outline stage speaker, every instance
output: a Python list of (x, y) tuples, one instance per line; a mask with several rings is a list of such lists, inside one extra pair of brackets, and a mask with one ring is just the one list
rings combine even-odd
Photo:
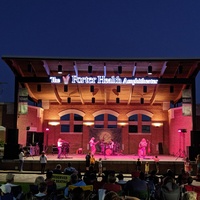
[(18, 129), (7, 129), (6, 136), (6, 143), (9, 144), (18, 144)]
[(200, 155), (200, 147), (190, 146), (189, 147), (189, 152), (188, 156), (189, 154), (189, 158), (191, 161), (195, 161), (195, 157), (196, 158), (199, 153)]
[(18, 159), (20, 145), (18, 144), (4, 144), (4, 159)]
[(161, 142), (157, 144), (159, 145), (158, 146), (159, 154), (163, 154), (163, 147)]

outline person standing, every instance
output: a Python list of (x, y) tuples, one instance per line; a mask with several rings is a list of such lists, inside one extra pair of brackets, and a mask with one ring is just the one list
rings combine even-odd
[(38, 143), (36, 143), (35, 150), (35, 155), (38, 156), (40, 155), (40, 148)]
[(102, 176), (103, 171), (102, 158), (99, 158), (98, 164), (99, 176)]
[(185, 172), (186, 172), (190, 175), (191, 175), (192, 167), (191, 163), (188, 157), (186, 157), (186, 159), (184, 163), (184, 168)]
[(155, 167), (157, 173), (159, 173), (159, 159), (157, 155), (152, 159), (154, 159)]
[(89, 142), (90, 150), (92, 155), (94, 155), (96, 152), (96, 145), (98, 142), (99, 141), (95, 142), (95, 139), (96, 138), (92, 137)]
[(41, 171), (42, 174), (44, 174), (46, 165), (47, 163), (47, 156), (46, 156), (44, 151), (42, 151), (42, 153), (40, 157)]
[(24, 157), (25, 157), (23, 149), (21, 147), (19, 154), (19, 171), (21, 171), (22, 173), (23, 169), (24, 161)]
[(90, 162), (91, 154), (89, 151), (85, 158), (86, 160), (86, 171), (88, 171), (90, 166)]
[(91, 155), (90, 162), (90, 166), (94, 166), (93, 167), (95, 166), (95, 161), (96, 163), (94, 155)]
[(148, 175), (149, 173), (149, 162), (146, 162), (145, 165), (145, 174)]
[(141, 171), (142, 163), (140, 160), (140, 159), (139, 157), (136, 163), (136, 170), (140, 172)]

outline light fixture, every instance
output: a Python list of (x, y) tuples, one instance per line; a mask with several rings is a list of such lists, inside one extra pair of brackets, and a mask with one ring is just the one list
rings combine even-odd
[(118, 96), (116, 99), (116, 103), (119, 104), (120, 102), (120, 98)]
[(132, 77), (135, 77), (136, 70), (137, 66), (137, 64), (136, 62), (134, 68), (133, 66)]
[(140, 104), (144, 104), (144, 98), (141, 98), (140, 100)]
[(68, 92), (68, 85), (64, 85), (64, 92)]
[(39, 83), (37, 86), (37, 91), (40, 92), (41, 92), (41, 85)]
[(121, 74), (122, 72), (122, 66), (118, 66), (118, 74)]
[(104, 75), (106, 78), (106, 63), (104, 63)]
[(147, 86), (143, 86), (143, 92), (146, 93), (147, 91)]
[(62, 65), (59, 64), (58, 67), (58, 74), (62, 74)]
[(148, 67), (148, 72), (147, 70), (148, 75), (152, 75), (152, 66), (150, 64)]
[(127, 122), (118, 122), (117, 124), (122, 127), (123, 127), (128, 124), (127, 123)]
[(159, 127), (163, 126), (163, 123), (161, 122), (152, 122), (151, 125), (155, 127)]
[(94, 92), (94, 85), (91, 85), (90, 88), (90, 92)]
[(119, 85), (117, 87), (117, 92), (120, 92), (120, 88), (121, 89)]
[(60, 122), (56, 121), (49, 121), (48, 124), (54, 126), (56, 126), (60, 124)]
[(95, 103), (95, 97), (92, 97), (92, 103)]
[(174, 86), (171, 85), (170, 88), (170, 93), (174, 93)]
[(95, 125), (94, 124), (94, 122), (88, 122), (90, 121), (86, 122), (83, 122), (84, 125), (89, 126)]
[(186, 133), (187, 131), (187, 129), (178, 129), (178, 132), (181, 133)]
[(67, 100), (68, 103), (71, 103), (71, 97), (68, 97)]
[(90, 64), (88, 67), (88, 73), (91, 74), (92, 72), (92, 66)]

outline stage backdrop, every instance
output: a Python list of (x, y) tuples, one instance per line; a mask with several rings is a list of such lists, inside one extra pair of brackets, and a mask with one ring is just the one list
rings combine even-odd
[(110, 129), (102, 128), (90, 128), (90, 130), (89, 134), (90, 138), (93, 137), (95, 138), (95, 142), (99, 141), (99, 142), (96, 146), (97, 151), (101, 151), (101, 142), (109, 144), (111, 140), (111, 138), (114, 142), (116, 150), (117, 151), (121, 150), (122, 140), (122, 129), (120, 128), (108, 128)]

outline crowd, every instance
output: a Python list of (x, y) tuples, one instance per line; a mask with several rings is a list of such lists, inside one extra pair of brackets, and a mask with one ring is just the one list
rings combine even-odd
[[(25, 193), (19, 185), (15, 185), (14, 181), (14, 177), (12, 174), (8, 173), (6, 177), (6, 183), (1, 185), (0, 189), (1, 191), (1, 199), (12, 199), (17, 200), (30, 199), (41, 199), (43, 200), (48, 199), (57, 200), (59, 199), (82, 200), (86, 199), (86, 195), (91, 197), (87, 199), (100, 200), (120, 200), (124, 199), (157, 200), (168, 200), (191, 199), (197, 196), (197, 193), (187, 191), (187, 186), (192, 185), (193, 180), (190, 174), (189, 168), (185, 165), (177, 177), (170, 168), (163, 174), (157, 174), (157, 166), (156, 164), (155, 169), (149, 172), (149, 162), (144, 162), (144, 171), (141, 170), (142, 162), (138, 158), (137, 167), (131, 174), (131, 178), (125, 181), (123, 172), (117, 173), (112, 170), (102, 170), (102, 160), (95, 161), (95, 158), (89, 154), (86, 155), (86, 169), (84, 173), (79, 172), (76, 168), (74, 168), (70, 162), (67, 165), (63, 170), (61, 164), (55, 165), (55, 169), (47, 170), (45, 173), (46, 177), (40, 176), (37, 177), (34, 183), (29, 185), (29, 192)], [(70, 179), (64, 188), (58, 188), (53, 177), (54, 174), (62, 174), (69, 175)], [(86, 190), (83, 188), (89, 188), (86, 186), (93, 186)], [(90, 165), (88, 162), (90, 156)], [(2, 198), (6, 196), (10, 198)], [(185, 163), (190, 161), (186, 160)], [(73, 185), (73, 190), (71, 189)]]

